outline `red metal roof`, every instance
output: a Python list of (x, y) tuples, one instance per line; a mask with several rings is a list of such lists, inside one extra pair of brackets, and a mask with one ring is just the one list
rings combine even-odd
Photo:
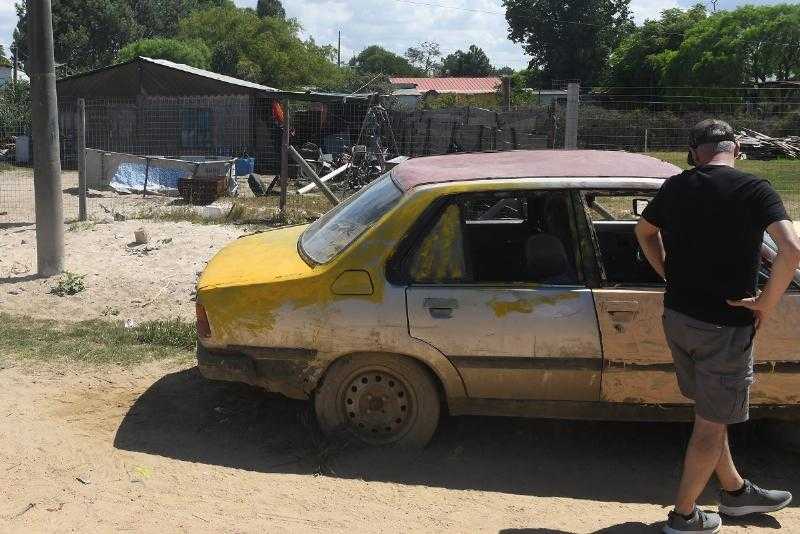
[(422, 93), (429, 91), (435, 91), (441, 93), (477, 94), (490, 93), (496, 92), (501, 84), (500, 77), (474, 77), (470, 78), (452, 77), (427, 78), (407, 77), (390, 77), (391, 83), (396, 85), (405, 84), (414, 84), (418, 90)]
[(415, 158), (398, 165), (392, 172), (393, 179), (405, 191), (420, 185), (445, 182), (487, 179), (528, 178), (534, 177), (569, 178), (599, 177), (610, 178), (624, 177), (641, 178), (667, 178), (681, 172), (679, 167), (649, 156), (618, 151), (580, 150), (520, 150), (492, 153), (469, 153)]

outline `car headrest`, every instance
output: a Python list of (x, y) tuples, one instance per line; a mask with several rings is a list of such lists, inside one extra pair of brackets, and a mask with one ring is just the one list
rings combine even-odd
[(525, 246), (525, 255), (527, 271), (535, 281), (541, 280), (563, 274), (567, 270), (568, 262), (566, 251), (561, 241), (556, 237), (550, 234), (536, 234), (527, 239)]

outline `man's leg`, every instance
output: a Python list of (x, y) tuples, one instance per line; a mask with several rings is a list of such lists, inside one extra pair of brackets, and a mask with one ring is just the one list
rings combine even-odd
[(679, 514), (688, 515), (693, 513), (697, 499), (705, 487), (711, 475), (719, 463), (725, 441), (726, 431), (726, 425), (709, 421), (695, 414), (695, 421), (692, 435), (690, 439), (684, 461), (684, 465), (675, 505), (675, 509)]
[(744, 484), (744, 480), (740, 475), (733, 461), (729, 445), (728, 433), (726, 427), (722, 453), (716, 467), (715, 471), (723, 490), (730, 492), (736, 491), (742, 488)]

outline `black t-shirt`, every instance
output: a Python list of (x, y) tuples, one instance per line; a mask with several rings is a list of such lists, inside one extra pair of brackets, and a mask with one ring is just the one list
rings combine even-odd
[(667, 283), (664, 303), (666, 307), (703, 321), (726, 326), (745, 326), (753, 323), (753, 313), (747, 309), (728, 305), (726, 299), (735, 300), (755, 296), (763, 235), (766, 227), (777, 221), (789, 219), (780, 197), (767, 181), (727, 166), (706, 165), (688, 170), (665, 181), (657, 195), (648, 205), (642, 214), (643, 218), (660, 229), (666, 253), (666, 275)]

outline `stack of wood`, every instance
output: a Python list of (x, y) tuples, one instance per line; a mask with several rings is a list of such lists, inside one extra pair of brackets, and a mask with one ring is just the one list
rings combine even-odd
[(800, 158), (800, 136), (792, 136), (780, 138), (771, 137), (756, 131), (748, 129), (744, 129), (740, 133), (738, 137), (741, 147), (741, 151), (750, 159), (767, 160), (782, 157), (794, 159)]

